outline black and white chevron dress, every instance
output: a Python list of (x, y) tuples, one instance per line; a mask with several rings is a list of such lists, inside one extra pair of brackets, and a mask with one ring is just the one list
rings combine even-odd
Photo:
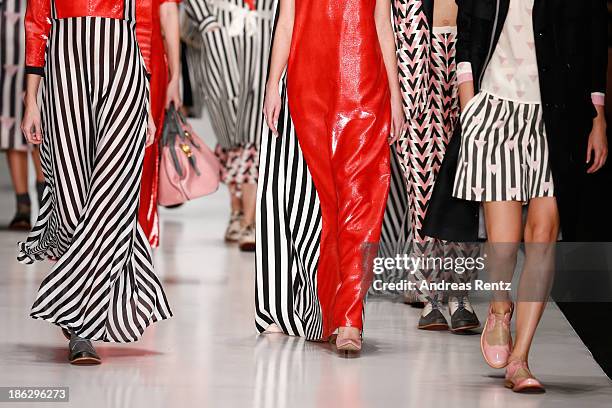
[(48, 42), (43, 91), (43, 142), (41, 146), (42, 165), (47, 185), (43, 197), (43, 204), (37, 221), (26, 242), (19, 243), (19, 262), (26, 263), (52, 258), (57, 260), (48, 276), (43, 280), (30, 315), (75, 331), (81, 337), (99, 341), (128, 342), (137, 340), (149, 324), (170, 317), (171, 312), (160, 282), (154, 272), (149, 244), (137, 220), (140, 181), (146, 136), (148, 104), (148, 86), (145, 67), (136, 39), (133, 1), (127, 0), (124, 19), (89, 17), (53, 19)]
[(12, 149), (26, 151), (27, 143), (20, 129), (20, 124), (23, 110), (25, 39), (23, 27), (26, 4), (26, 0), (0, 0), (0, 150)]

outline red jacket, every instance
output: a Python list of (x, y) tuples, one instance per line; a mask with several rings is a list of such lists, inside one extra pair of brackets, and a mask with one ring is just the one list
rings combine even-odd
[[(124, 10), (125, 0), (28, 0), (27, 4), (25, 20), (26, 50), (26, 72), (42, 75), (45, 59), (45, 55), (48, 37), (51, 26), (51, 2), (53, 1), (57, 18), (86, 17), (84, 16), (124, 19)], [(126, 0), (136, 2), (136, 33), (138, 44), (148, 69), (150, 62), (152, 23), (152, 0)]]

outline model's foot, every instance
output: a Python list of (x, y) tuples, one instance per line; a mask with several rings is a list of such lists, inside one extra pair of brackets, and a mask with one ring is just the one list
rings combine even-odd
[(505, 386), (511, 389), (515, 392), (524, 393), (541, 393), (545, 392), (544, 386), (534, 377), (529, 368), (527, 362), (520, 360), (515, 360), (510, 362), (509, 362), (506, 368), (505, 382)]
[(489, 309), (488, 317), (481, 335), (481, 350), (487, 364), (494, 368), (503, 368), (508, 364), (508, 360), (512, 349), (512, 341), (510, 329), (510, 324), (513, 310), (511, 305), (509, 312), (503, 312), (499, 313), (494, 310), (492, 304)]
[(8, 229), (16, 231), (27, 231), (31, 230), (31, 209), (30, 205), (22, 204), (17, 204), (17, 211), (14, 217), (9, 224)]
[(340, 327), (336, 339), (336, 347), (338, 352), (342, 355), (348, 357), (357, 355), (360, 353), (362, 346), (361, 334), (360, 330), (354, 327)]
[(441, 311), (439, 302), (435, 301), (431, 302), (427, 302), (424, 307), (420, 318), (418, 324), (418, 329), (425, 330), (446, 330), (449, 328), (448, 323)]
[(90, 340), (84, 339), (79, 337), (75, 334), (71, 333), (69, 345), (69, 360), (72, 365), (96, 365), (101, 364), (101, 360)]
[(269, 325), (263, 333), (264, 334), (280, 334), (285, 333), (274, 323), (273, 323)]
[(255, 225), (250, 225), (243, 228), (240, 234), (239, 243), (239, 250), (246, 252), (251, 252), (255, 251), (256, 247)]
[(241, 226), (242, 214), (238, 212), (232, 212), (225, 234), (225, 242), (236, 242), (240, 239)]
[(449, 296), (448, 307), (451, 320), (451, 326), (450, 330), (454, 333), (460, 333), (480, 327), (480, 323), (472, 307), (468, 295)]

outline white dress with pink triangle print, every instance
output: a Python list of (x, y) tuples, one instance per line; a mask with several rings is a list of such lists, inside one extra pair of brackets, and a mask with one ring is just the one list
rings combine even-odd
[(511, 0), (507, 17), (497, 45), (484, 75), (481, 89), (494, 96), (511, 101), (527, 103), (541, 103), (538, 70), (534, 41), (533, 19), (532, 15), (534, 0)]

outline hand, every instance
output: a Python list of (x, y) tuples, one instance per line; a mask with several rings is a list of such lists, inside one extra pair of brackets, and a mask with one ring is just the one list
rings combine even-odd
[(269, 83), (266, 87), (263, 112), (268, 126), (273, 132), (274, 136), (278, 137), (277, 124), (280, 112), (281, 106), (281, 100), (278, 85)]
[(391, 100), (392, 119), (391, 128), (391, 132), (389, 138), (389, 144), (391, 145), (397, 141), (407, 130), (408, 124), (406, 120), (404, 111), (403, 106), (403, 101), (401, 97), (396, 97)]
[(149, 147), (153, 144), (155, 140), (156, 128), (152, 115), (149, 113), (148, 117), (147, 132), (146, 142), (145, 147)]
[(28, 142), (37, 145), (42, 144), (42, 138), (41, 121), (40, 112), (35, 99), (30, 100), (26, 100), (24, 113), (21, 125), (21, 129)]
[(608, 147), (606, 131), (606, 121), (604, 115), (600, 114), (593, 122), (593, 127), (589, 137), (586, 158), (586, 164), (592, 163), (587, 172), (588, 174), (592, 174), (598, 171), (606, 163), (608, 152)]
[(168, 84), (167, 90), (166, 103), (166, 109), (171, 105), (169, 104), (174, 104), (174, 107), (178, 110), (182, 106), (182, 102), (180, 94), (180, 82), (178, 78), (174, 79), (171, 79)]

